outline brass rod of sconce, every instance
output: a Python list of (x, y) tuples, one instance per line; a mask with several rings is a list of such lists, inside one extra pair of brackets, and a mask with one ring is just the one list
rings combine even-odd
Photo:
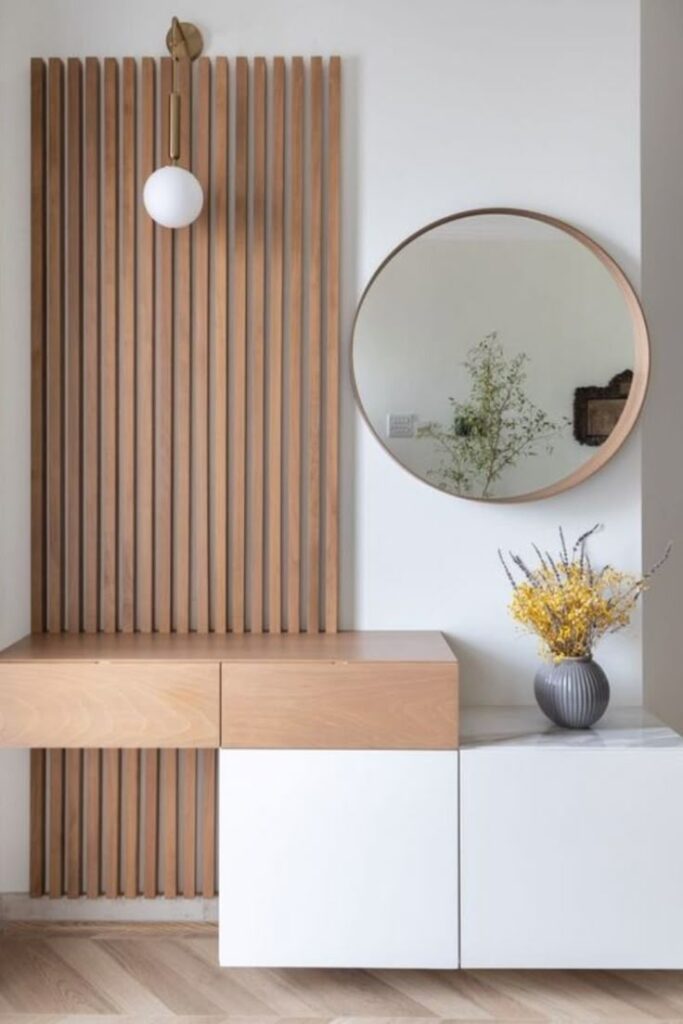
[(172, 91), (169, 95), (169, 157), (172, 164), (176, 164), (180, 156), (180, 132), (181, 98), (177, 86), (177, 71), (180, 58), (194, 60), (201, 52), (203, 44), (201, 33), (192, 23), (181, 23), (178, 18), (174, 16), (166, 40), (168, 49), (173, 59), (173, 78)]

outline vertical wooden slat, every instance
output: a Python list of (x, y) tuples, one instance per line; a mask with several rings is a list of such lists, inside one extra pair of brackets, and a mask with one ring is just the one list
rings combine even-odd
[[(137, 439), (136, 462), (136, 584), (137, 588), (136, 611), (136, 626), (139, 631), (147, 633), (153, 629), (153, 553), (154, 549), (153, 520), (153, 401), (155, 289), (155, 240), (154, 223), (140, 204), (138, 217), (137, 364), (136, 399)], [(153, 58), (142, 58), (141, 87), (139, 111), (140, 127), (140, 183), (144, 183), (155, 168), (155, 140), (156, 66)], [(138, 203), (141, 203), (141, 193), (138, 187)]]
[(63, 289), (64, 281), (63, 249), (64, 243), (64, 71), (62, 61), (51, 57), (49, 64), (48, 187), (47, 235), (48, 254), (47, 293), (48, 304), (47, 341), (47, 549), (47, 627), (50, 632), (60, 632), (63, 624), (63, 570), (64, 566), (63, 535), (63, 425), (64, 299)]
[(67, 198), (66, 309), (67, 342), (66, 357), (66, 397), (65, 418), (66, 448), (65, 474), (66, 594), (65, 625), (68, 631), (77, 632), (81, 625), (81, 370), (82, 348), (82, 88), (82, 66), (80, 60), (70, 57), (67, 64), (67, 137), (66, 194)]
[[(173, 231), (157, 226), (156, 235), (158, 257), (155, 313), (156, 321), (155, 365), (154, 494), (154, 623), (156, 631), (168, 633), (171, 625), (172, 505), (172, 471), (173, 307)], [(166, 162), (169, 149), (167, 102), (172, 83), (172, 62), (170, 58), (161, 58), (159, 114), (160, 120), (160, 144), (159, 159)]]
[(246, 379), (247, 276), (248, 140), (248, 61), (240, 56), (236, 61), (234, 238), (233, 245), (233, 297), (232, 376), (230, 394), (232, 417), (230, 438), (231, 496), (230, 534), (231, 626), (235, 634), (244, 632), (245, 610), (245, 505), (246, 465)]
[(339, 554), (339, 343), (340, 215), (340, 117), (341, 63), (339, 57), (331, 57), (328, 70), (326, 222), (325, 227), (325, 303), (326, 325), (325, 353), (326, 361), (325, 416), (325, 483), (324, 506), (325, 551), (324, 564), (325, 592), (325, 631), (336, 632), (338, 624)]
[[(173, 283), (175, 312), (174, 383), (173, 416), (174, 444), (173, 464), (174, 490), (173, 520), (174, 540), (173, 584), (174, 595), (173, 629), (181, 633), (188, 633), (190, 621), (190, 448), (191, 384), (191, 227), (173, 231), (175, 252), (175, 278)], [(179, 165), (189, 169), (191, 165), (192, 113), (191, 63), (188, 59), (178, 62), (178, 88), (181, 98), (180, 149)]]
[(227, 628), (227, 360), (228, 334), (228, 253), (229, 231), (228, 207), (229, 127), (229, 70), (226, 58), (218, 57), (215, 66), (215, 113), (214, 184), (213, 188), (214, 208), (214, 332), (212, 362), (213, 429), (211, 433), (212, 509), (211, 564), (212, 582), (211, 609), (211, 629), (222, 634)]
[(268, 362), (268, 466), (267, 487), (268, 615), (268, 628), (271, 633), (280, 633), (282, 621), (282, 372), (283, 348), (283, 315), (284, 177), (285, 66), (284, 58), (276, 57), (274, 61), (272, 100), (272, 138), (270, 160), (270, 220), (268, 292), (269, 296)]
[(113, 58), (105, 58), (104, 65), (103, 197), (102, 264), (101, 413), (101, 628), (106, 632), (115, 632), (117, 624), (117, 375), (118, 309), (119, 278), (118, 269), (118, 129), (119, 111), (118, 82), (119, 75), (118, 62)]
[(45, 890), (45, 826), (46, 804), (46, 751), (33, 749), (30, 754), (30, 892), (30, 896), (37, 897), (42, 896)]
[(250, 597), (250, 612), (249, 621), (251, 632), (260, 633), (263, 627), (264, 461), (264, 379), (265, 274), (266, 110), (266, 63), (264, 58), (258, 57), (254, 60), (253, 88), (252, 143), (253, 147), (250, 266), (248, 289), (250, 300), (250, 328), (249, 345), (251, 360), (248, 376), (250, 385), (248, 419), (248, 479), (249, 489), (247, 505), (249, 528), (248, 574)]
[(180, 832), (182, 839), (182, 865), (183, 879), (182, 890), (184, 898), (193, 898), (196, 894), (196, 873), (197, 805), (197, 750), (184, 750), (182, 754), (182, 783), (183, 791), (181, 827)]
[(49, 894), (51, 898), (57, 898), (63, 896), (64, 838), (64, 751), (60, 749), (49, 750)]
[(130, 632), (134, 630), (135, 582), (135, 362), (136, 336), (136, 214), (138, 202), (136, 172), (137, 152), (136, 81), (137, 73), (135, 59), (124, 57), (122, 72), (121, 260), (120, 267), (121, 308), (118, 495), (119, 504), (120, 596), (120, 630)]
[(96, 632), (99, 620), (99, 421), (100, 295), (100, 66), (97, 58), (87, 58), (85, 64), (84, 120), (85, 124), (84, 188), (83, 285), (84, 316), (83, 359), (83, 627), (86, 632)]
[(45, 629), (45, 399), (46, 285), (46, 113), (45, 104), (46, 70), (44, 61), (35, 57), (31, 62), (31, 629), (35, 632)]
[(216, 836), (216, 766), (217, 754), (215, 750), (204, 750), (201, 755), (202, 773), (202, 893), (205, 898), (212, 898), (215, 894), (216, 882), (215, 850)]
[(122, 752), (122, 808), (123, 848), (122, 888), (124, 897), (133, 898), (138, 895), (139, 816), (140, 758), (139, 750), (127, 749)]
[(308, 402), (307, 475), (307, 541), (308, 555), (307, 610), (306, 628), (308, 632), (317, 632), (320, 627), (320, 465), (321, 443), (321, 355), (322, 223), (323, 145), (323, 70), (321, 57), (311, 59), (310, 77), (310, 137), (308, 311)]
[(121, 791), (121, 763), (120, 750), (106, 748), (103, 752), (102, 812), (103, 887), (105, 895), (109, 898), (116, 898), (120, 893), (120, 851)]
[(101, 793), (101, 769), (102, 751), (94, 749), (84, 750), (84, 806), (86, 822), (85, 829), (85, 858), (86, 862), (85, 893), (90, 899), (99, 896), (101, 891)]
[(143, 875), (143, 893), (146, 898), (152, 898), (156, 897), (158, 890), (157, 876), (158, 872), (158, 828), (159, 806), (159, 751), (152, 749), (143, 751), (144, 777), (144, 826)]
[(289, 120), (289, 164), (290, 168), (289, 197), (289, 228), (287, 244), (287, 260), (289, 271), (288, 337), (289, 353), (288, 398), (287, 509), (287, 632), (299, 632), (301, 623), (301, 402), (303, 287), (303, 198), (304, 176), (303, 146), (304, 134), (304, 64), (302, 58), (296, 57), (292, 60), (291, 77), (291, 96)]
[(81, 844), (82, 770), (82, 751), (70, 748), (66, 753), (66, 786), (65, 809), (66, 844), (66, 892), (71, 899), (81, 895)]
[(209, 628), (209, 499), (208, 454), (209, 423), (208, 419), (209, 295), (209, 273), (211, 194), (210, 188), (211, 122), (211, 62), (209, 58), (200, 58), (198, 70), (198, 91), (196, 121), (196, 134), (195, 171), (204, 192), (204, 207), (193, 228), (194, 263), (193, 272), (192, 426), (192, 483), (193, 505), (192, 523), (194, 547), (194, 590), (196, 602), (196, 630), (204, 634)]
[(162, 771), (161, 790), (161, 797), (163, 804), (164, 835), (163, 840), (163, 890), (165, 898), (175, 898), (177, 894), (178, 864), (178, 750), (164, 749), (161, 753), (161, 767)]

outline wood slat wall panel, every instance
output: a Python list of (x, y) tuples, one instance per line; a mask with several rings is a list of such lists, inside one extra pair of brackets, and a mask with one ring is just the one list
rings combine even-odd
[[(218, 58), (178, 67), (181, 109), (181, 163), (195, 171), (206, 194), (204, 210), (192, 228), (174, 232), (154, 225), (141, 205), (141, 185), (156, 167), (167, 161), (171, 59), (69, 59), (33, 60), (31, 67), (32, 630), (293, 632), (337, 629), (340, 171), (340, 60)], [(55, 750), (31, 753), (31, 893), (37, 895), (213, 896), (216, 889), (216, 751)]]
[(310, 104), (309, 210), (308, 321), (308, 427), (306, 481), (307, 490), (308, 576), (307, 584), (306, 627), (308, 632), (317, 632), (320, 628), (320, 481), (321, 447), (321, 395), (322, 239), (323, 169), (323, 66), (321, 57), (311, 59)]
[(216, 632), (225, 632), (227, 627), (227, 582), (228, 578), (227, 547), (228, 518), (227, 513), (227, 451), (228, 330), (229, 316), (228, 266), (229, 230), (229, 66), (226, 58), (217, 58), (215, 67), (214, 174), (213, 194), (214, 212), (213, 260), (214, 284), (213, 288), (214, 310), (212, 370), (211, 376), (213, 411), (211, 474), (212, 491), (211, 554), (210, 562), (212, 575), (211, 618), (211, 629)]
[(96, 58), (87, 58), (85, 64), (84, 120), (85, 124), (83, 235), (83, 297), (84, 305), (83, 374), (83, 583), (83, 627), (86, 632), (96, 632), (99, 627), (99, 539), (100, 533), (99, 472), (100, 326), (100, 169), (101, 163), (100, 142), (100, 64)]
[(45, 423), (46, 414), (45, 405), (46, 279), (46, 69), (44, 61), (36, 58), (31, 61), (31, 400), (31, 629), (35, 632), (43, 631), (45, 627)]
[(248, 411), (249, 436), (247, 444), (248, 476), (247, 514), (249, 539), (247, 569), (250, 598), (249, 628), (251, 632), (260, 633), (263, 629), (264, 515), (264, 438), (266, 262), (265, 257), (266, 233), (266, 134), (267, 130), (266, 87), (267, 87), (265, 58), (255, 58), (253, 72), (253, 100), (251, 129), (253, 150), (252, 185), (250, 198), (251, 212), (248, 288), (250, 307), (248, 349), (249, 406)]
[[(173, 631), (187, 634), (190, 626), (190, 484), (191, 477), (190, 454), (191, 400), (191, 319), (192, 315), (191, 262), (192, 228), (188, 227), (172, 232), (162, 229), (165, 234), (174, 234), (175, 264), (172, 301), (175, 319), (173, 423), (174, 440), (173, 453), (173, 521), (174, 543), (173, 580), (174, 598)], [(180, 153), (179, 165), (190, 170), (192, 137), (191, 122), (192, 87), (190, 61), (182, 59), (177, 66), (177, 85), (181, 98)]]
[(67, 140), (66, 195), (67, 199), (66, 276), (67, 347), (66, 370), (66, 458), (65, 475), (66, 603), (65, 628), (73, 633), (81, 630), (81, 392), (83, 266), (82, 261), (82, 65), (80, 59), (70, 58), (67, 64)]
[(203, 209), (193, 228), (193, 292), (192, 299), (193, 321), (192, 356), (192, 489), (193, 579), (196, 604), (196, 631), (204, 633), (209, 631), (209, 486), (208, 463), (209, 426), (208, 413), (209, 383), (209, 300), (211, 199), (210, 180), (211, 133), (211, 61), (207, 58), (200, 58), (198, 70), (198, 83), (195, 160), (194, 171), (201, 183), (205, 198)]
[(136, 346), (136, 259), (137, 252), (136, 221), (138, 184), (136, 171), (137, 155), (137, 75), (136, 62), (131, 58), (125, 58), (122, 67), (122, 116), (121, 249), (120, 272), (121, 299), (120, 303), (119, 408), (118, 496), (119, 534), (119, 629), (124, 632), (132, 632), (134, 627), (135, 564), (135, 410), (136, 391), (135, 368)]
[(280, 633), (282, 624), (282, 381), (284, 281), (283, 271), (284, 227), (284, 191), (285, 63), (282, 58), (275, 58), (273, 65), (271, 137), (270, 146), (270, 176), (268, 200), (270, 212), (270, 234), (268, 246), (269, 275), (268, 280), (269, 320), (268, 328), (267, 471), (267, 501), (268, 631)]
[(64, 240), (64, 69), (61, 60), (51, 57), (48, 68), (48, 168), (47, 191), (47, 307), (48, 313), (46, 337), (47, 360), (46, 405), (47, 439), (46, 443), (47, 465), (47, 630), (60, 633), (63, 627), (64, 566), (63, 561), (63, 510), (64, 474), (62, 437), (63, 423), (64, 272), (63, 262)]

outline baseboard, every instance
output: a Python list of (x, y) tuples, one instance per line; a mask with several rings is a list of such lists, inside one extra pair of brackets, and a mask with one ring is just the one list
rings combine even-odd
[(216, 922), (218, 915), (218, 899), (186, 898), (168, 899), (161, 897), (150, 899), (141, 898), (133, 899), (122, 898), (114, 899), (64, 898), (52, 899), (48, 897), (34, 898), (25, 893), (2, 893), (0, 897), (0, 920), (11, 921), (21, 920), (72, 921), (191, 922)]

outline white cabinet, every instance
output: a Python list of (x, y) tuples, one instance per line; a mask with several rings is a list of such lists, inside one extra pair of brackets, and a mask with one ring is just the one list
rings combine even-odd
[(505, 715), (493, 711), (464, 717), (461, 756), (461, 967), (468, 968), (683, 968), (683, 742), (677, 734), (632, 712), (615, 712), (590, 732), (567, 733), (549, 728), (536, 714), (522, 711)]
[(458, 967), (458, 751), (276, 750), (234, 749), (220, 752), (220, 900), (219, 959), (223, 966), (426, 968)]

